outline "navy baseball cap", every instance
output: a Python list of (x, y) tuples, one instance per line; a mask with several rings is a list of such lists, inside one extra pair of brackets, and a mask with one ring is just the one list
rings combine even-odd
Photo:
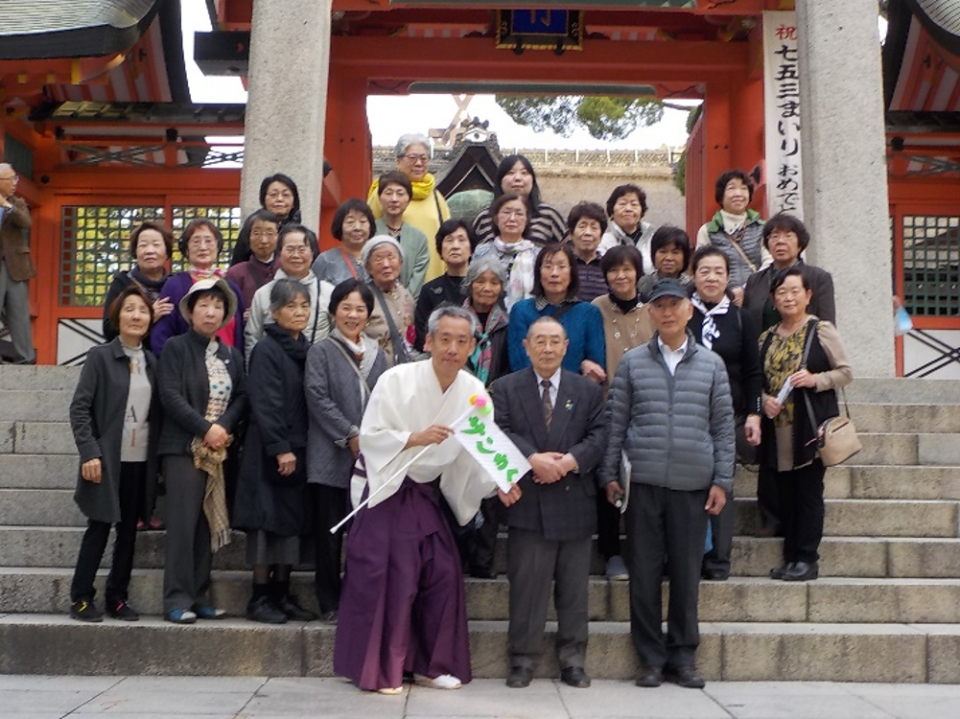
[(652, 290), (648, 302), (653, 302), (662, 297), (675, 297), (683, 299), (689, 299), (689, 294), (685, 287), (676, 279), (670, 278), (658, 280)]

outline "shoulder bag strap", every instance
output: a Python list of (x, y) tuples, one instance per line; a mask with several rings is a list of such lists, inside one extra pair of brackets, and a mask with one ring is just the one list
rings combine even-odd
[(316, 283), (317, 297), (314, 315), (315, 314), (310, 340), (311, 344), (315, 341), (318, 322), (320, 312), (324, 310), (320, 307), (321, 289), (321, 285), (319, 277), (316, 277)]
[[(812, 344), (817, 331), (817, 319), (811, 319), (808, 323), (808, 329), (801, 360), (800, 369), (806, 369), (810, 350)], [(819, 430), (808, 391), (804, 391), (803, 394), (807, 410), (808, 416), (813, 432), (814, 442), (819, 438)]]
[[(757, 273), (757, 266), (750, 260), (741, 247), (739, 242), (733, 239), (728, 236), (728, 240), (732, 246), (733, 246), (750, 268), (752, 273)], [(746, 224), (743, 229), (739, 234), (741, 240), (745, 235)]]
[(549, 316), (553, 319), (559, 321), (566, 313), (570, 311), (574, 305), (579, 304), (580, 300), (573, 302), (566, 302), (560, 306), (556, 312)]
[(360, 370), (354, 358), (350, 356), (350, 355), (340, 342), (333, 338), (329, 339), (347, 360), (349, 365), (354, 371), (365, 388), (368, 395), (372, 392), (369, 383)]
[(436, 189), (433, 191), (433, 195), (438, 215), (438, 220), (439, 224), (443, 224), (444, 220), (440, 203), (439, 202), (439, 193)]
[(389, 305), (386, 302), (384, 296), (375, 283), (368, 284), (384, 311), (384, 316), (390, 333), (394, 356), (393, 360), (395, 365), (407, 362), (409, 358), (402, 340), (392, 316)]

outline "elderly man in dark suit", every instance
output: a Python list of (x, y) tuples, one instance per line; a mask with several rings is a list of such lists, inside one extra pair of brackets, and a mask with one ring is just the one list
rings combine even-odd
[(509, 648), (512, 667), (506, 685), (513, 688), (528, 687), (541, 654), (551, 583), (555, 582), (554, 597), (559, 626), (555, 645), (563, 682), (573, 687), (589, 688), (591, 681), (584, 669), (588, 631), (588, 584), (592, 536), (596, 529), (596, 483), (594, 473), (606, 446), (606, 424), (602, 391), (598, 385), (582, 376), (560, 369), (569, 342), (561, 324), (548, 316), (532, 323), (523, 344), (533, 367), (499, 378), (491, 387), (496, 421), (528, 459), (534, 471), (519, 482), (525, 497), (507, 511), (508, 535), (508, 576), (510, 584)]
[(28, 289), (28, 280), (36, 276), (36, 271), (31, 258), (27, 235), (31, 222), (30, 212), (24, 200), (14, 195), (19, 178), (16, 172), (10, 164), (0, 162), (0, 258), (0, 309), (19, 363), (32, 364), (35, 360), (30, 321)]

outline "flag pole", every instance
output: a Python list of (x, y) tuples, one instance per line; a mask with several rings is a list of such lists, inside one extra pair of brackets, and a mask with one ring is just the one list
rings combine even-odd
[[(391, 476), (389, 480), (382, 485), (364, 500), (342, 520), (329, 530), (330, 534), (334, 534), (384, 489), (392, 483), (398, 476), (402, 476), (406, 474), (409, 468), (435, 445), (431, 444), (425, 446), (415, 455)], [(466, 420), (475, 409), (471, 407), (453, 422), (450, 426), (451, 430), (456, 431), (456, 428)]]

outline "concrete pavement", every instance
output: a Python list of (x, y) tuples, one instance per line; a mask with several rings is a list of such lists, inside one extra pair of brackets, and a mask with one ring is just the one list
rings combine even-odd
[(960, 702), (960, 685), (863, 684), (814, 682), (778, 683), (709, 682), (704, 690), (685, 690), (668, 684), (658, 689), (639, 689), (630, 682), (596, 681), (591, 689), (576, 690), (551, 680), (537, 680), (526, 690), (507, 690), (502, 680), (477, 680), (458, 691), (442, 691), (408, 686), (402, 695), (393, 697), (361, 692), (342, 679), (238, 677), (107, 677), (0, 675), (0, 716), (4, 719), (96, 719), (171, 719), (294, 719), (301, 717), (332, 719), (626, 719), (956, 719)]

